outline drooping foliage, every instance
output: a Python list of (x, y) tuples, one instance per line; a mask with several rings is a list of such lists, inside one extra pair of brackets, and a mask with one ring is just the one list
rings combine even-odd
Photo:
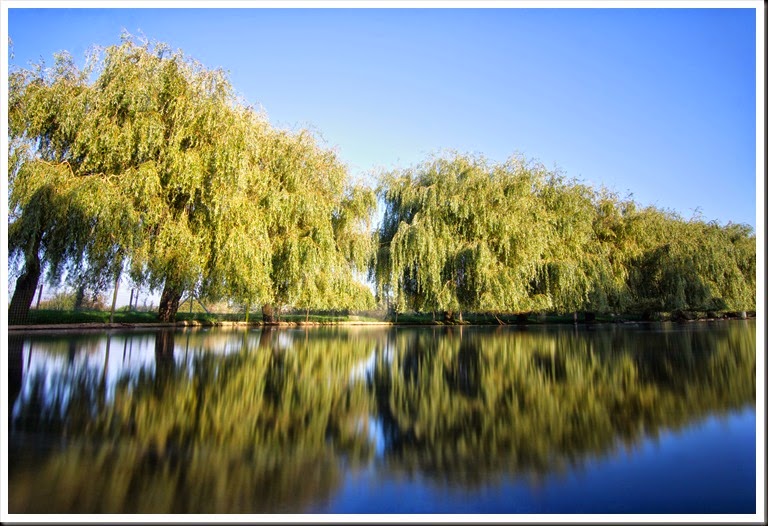
[[(374, 203), (372, 191), (352, 184), (342, 163), (307, 132), (291, 133), (274, 129), (263, 115), (238, 98), (223, 71), (209, 69), (162, 44), (138, 43), (127, 34), (121, 43), (92, 56), (87, 68), (78, 71), (71, 58), (61, 54), (54, 68), (16, 69), (10, 78), (11, 211), (11, 252), (26, 259), (28, 269), (47, 264), (53, 278), (84, 273), (114, 276), (127, 269), (134, 281), (161, 290), (160, 318), (172, 320), (184, 290), (216, 298), (225, 297), (251, 304), (277, 302), (316, 307), (340, 307), (367, 302), (363, 286), (357, 282), (353, 269), (369, 258), (371, 242), (365, 221)], [(62, 221), (74, 213), (71, 204), (82, 202), (81, 221)], [(63, 208), (54, 206), (49, 194), (62, 197)], [(77, 192), (79, 202), (62, 192)]]
[(16, 70), (9, 77), (9, 262), (20, 261), (24, 264), (9, 309), (9, 323), (23, 323), (31, 300), (44, 269), (48, 271), (48, 280), (55, 282), (65, 273), (74, 279), (84, 276), (98, 289), (103, 287), (120, 267), (126, 255), (122, 247), (130, 247), (135, 241), (136, 233), (134, 212), (121, 196), (115, 180), (81, 172), (76, 140), (78, 125), (90, 100), (86, 80), (90, 67), (80, 72), (67, 54), (59, 54), (53, 68), (38, 67), (32, 70)]
[(635, 235), (642, 250), (632, 261), (627, 285), (638, 309), (646, 310), (722, 310), (726, 309), (751, 310), (755, 308), (756, 280), (756, 264), (755, 239), (749, 226), (729, 224), (724, 227), (698, 219), (686, 221), (673, 214), (647, 209), (640, 212), (636, 218)]
[(755, 238), (749, 226), (729, 224), (724, 227), (698, 218), (685, 220), (673, 212), (640, 206), (603, 189), (599, 191), (518, 157), (501, 164), (492, 164), (482, 158), (455, 154), (445, 158), (438, 158), (409, 169), (383, 174), (378, 192), (384, 206), (384, 217), (378, 233), (379, 246), (373, 276), (376, 280), (380, 297), (393, 303), (395, 308), (422, 311), (485, 311), (522, 312), (534, 310), (573, 312), (582, 310), (607, 312), (697, 310), (752, 310), (755, 305)]
[(437, 159), (419, 167), (384, 175), (379, 191), (385, 208), (379, 236), (380, 246), (375, 273), (380, 293), (391, 292), (398, 308), (446, 311), (476, 309), (493, 311), (531, 309), (534, 299), (529, 293), (529, 283), (536, 277), (537, 265), (545, 249), (546, 238), (538, 234), (545, 219), (537, 196), (546, 183), (545, 174), (539, 166), (528, 166), (516, 159), (502, 166), (492, 167), (482, 159), (457, 156), (451, 160)]
[(312, 136), (306, 132), (291, 134), (284, 132), (273, 132), (264, 143), (266, 164), (264, 168), (265, 175), (270, 182), (270, 190), (263, 197), (267, 233), (271, 243), (273, 300), (279, 306), (290, 305), (300, 308), (332, 308), (338, 305), (360, 308), (370, 307), (373, 298), (369, 290), (356, 279), (355, 273), (366, 270), (372, 247), (370, 232), (370, 216), (375, 203), (373, 191), (350, 183), (344, 166), (332, 151), (320, 149)]

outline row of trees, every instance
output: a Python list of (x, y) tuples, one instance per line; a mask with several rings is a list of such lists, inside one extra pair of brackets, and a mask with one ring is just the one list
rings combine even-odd
[[(135, 284), (161, 291), (159, 319), (173, 321), (183, 294), (238, 301), (248, 309), (259, 304), (268, 320), (274, 305), (321, 309), (371, 307), (374, 299), (363, 279), (366, 270), (376, 285), (378, 300), (401, 310), (518, 312), (536, 310), (593, 310), (752, 309), (755, 302), (756, 247), (750, 227), (683, 220), (674, 213), (636, 205), (514, 157), (502, 165), (458, 154), (430, 161), (414, 168), (383, 174), (377, 192), (353, 181), (334, 152), (323, 147), (308, 131), (291, 132), (273, 128), (262, 114), (238, 98), (223, 72), (209, 69), (160, 43), (137, 42), (126, 34), (121, 44), (93, 54), (80, 70), (68, 54), (57, 54), (54, 66), (12, 70), (9, 76), (9, 261), (20, 270), (9, 311), (10, 324), (24, 322), (40, 279), (104, 290), (126, 273)], [(371, 229), (378, 196), (385, 209), (379, 230)]]
[(698, 218), (686, 220), (675, 213), (651, 207), (642, 207), (607, 190), (597, 190), (517, 157), (496, 165), (480, 157), (457, 155), (434, 159), (417, 167), (385, 174), (378, 189), (386, 208), (378, 235), (379, 249), (373, 273), (381, 295), (390, 294), (399, 309), (452, 312), (466, 310), (496, 312), (556, 311), (641, 312), (649, 311), (754, 309), (756, 288), (756, 245), (751, 226), (731, 224), (724, 226)]

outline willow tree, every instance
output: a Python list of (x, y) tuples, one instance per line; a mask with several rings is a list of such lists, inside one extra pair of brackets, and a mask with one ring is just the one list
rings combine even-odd
[(606, 190), (599, 191), (518, 158), (496, 166), (478, 158), (456, 155), (450, 158), (433, 160), (418, 167), (384, 174), (378, 191), (386, 209), (378, 234), (379, 248), (373, 273), (381, 296), (389, 297), (398, 309), (459, 311), (468, 309), (513, 312), (538, 310), (574, 312), (580, 310), (600, 311), (753, 310), (756, 292), (755, 239), (749, 226), (728, 224), (724, 227), (698, 218), (686, 220), (673, 212), (640, 206), (630, 200), (621, 200)]
[[(57, 165), (75, 180), (89, 180), (89, 187), (105, 192), (89, 201), (97, 205), (55, 238), (68, 250), (62, 258), (76, 262), (81, 251), (76, 239), (111, 239), (92, 253), (90, 268), (107, 268), (116, 276), (126, 268), (134, 281), (162, 290), (159, 312), (161, 320), (174, 320), (183, 291), (256, 303), (276, 301), (319, 306), (361, 297), (359, 284), (353, 282), (350, 263), (359, 263), (371, 242), (362, 223), (370, 215), (372, 197), (349, 183), (345, 169), (332, 153), (320, 148), (308, 133), (290, 134), (272, 129), (265, 117), (238, 98), (223, 71), (207, 69), (179, 51), (172, 53), (166, 45), (135, 41), (125, 34), (121, 43), (95, 55), (88, 68), (79, 71), (70, 60), (44, 76), (28, 72), (19, 73), (10, 84), (17, 124), (12, 128), (12, 143), (31, 152), (26, 158), (18, 154), (17, 173), (26, 174), (32, 161)], [(34, 241), (47, 227), (32, 218), (46, 207), (33, 200), (17, 200), (18, 217), (26, 212), (35, 234), (25, 236), (31, 269), (40, 248)]]
[(126, 204), (113, 180), (81, 171), (81, 160), (77, 148), (78, 127), (92, 99), (87, 83), (90, 65), (81, 71), (76, 68), (70, 56), (63, 53), (56, 56), (55, 65), (50, 68), (40, 64), (31, 69), (14, 69), (9, 76), (9, 262), (20, 262), (21, 270), (9, 309), (9, 324), (23, 323), (26, 319), (35, 290), (45, 268), (49, 282), (58, 283), (64, 274), (71, 279), (85, 276), (100, 289), (119, 269), (126, 253), (120, 248), (131, 246), (136, 233), (132, 211)]
[[(267, 126), (263, 118), (238, 101), (222, 72), (207, 70), (179, 52), (171, 54), (163, 44), (136, 43), (127, 35), (120, 45), (108, 48), (81, 72), (68, 60), (53, 70), (20, 71), (12, 83), (12, 138), (30, 152), (18, 162), (17, 175), (11, 182), (11, 191), (20, 219), (14, 233), (26, 224), (32, 229), (19, 239), (19, 247), (25, 239), (28, 268), (34, 268), (35, 257), (50, 227), (33, 218), (46, 213), (53, 225), (67, 224), (67, 229), (51, 232), (61, 248), (49, 258), (54, 263), (66, 259), (74, 264), (81, 249), (80, 240), (107, 238), (112, 243), (99, 249), (96, 268), (107, 267), (118, 276), (126, 263), (134, 280), (162, 290), (160, 316), (162, 320), (173, 320), (182, 291), (204, 286), (212, 291), (260, 297), (269, 296), (269, 246), (262, 216), (252, 204), (268, 186), (253, 175), (259, 161), (249, 145)], [(70, 222), (71, 211), (23, 196), (34, 195), (38, 188), (27, 189), (32, 173), (38, 174), (38, 187), (53, 186), (57, 196), (67, 187), (59, 180), (89, 181), (91, 207), (83, 211), (82, 221)], [(124, 211), (120, 222), (110, 210), (118, 207)], [(65, 174), (54, 179), (52, 172)]]
[(697, 218), (686, 220), (673, 212), (649, 207), (636, 211), (632, 220), (632, 234), (638, 247), (637, 254), (631, 261), (627, 284), (633, 299), (633, 308), (640, 311), (713, 310), (752, 310), (756, 300), (755, 238), (749, 226), (730, 224), (723, 226)]
[(540, 227), (545, 214), (539, 194), (546, 181), (547, 171), (516, 157), (501, 165), (491, 165), (482, 158), (455, 155), (448, 159), (436, 159), (414, 168), (385, 174), (378, 191), (386, 209), (378, 235), (379, 247), (375, 272), (380, 294), (390, 293), (398, 309), (408, 307), (417, 310), (445, 311), (449, 319), (455, 311), (474, 309), (489, 311), (528, 310), (534, 308), (537, 300), (529, 293), (548, 242)]
[(364, 308), (370, 305), (373, 296), (360, 283), (357, 275), (366, 269), (372, 253), (370, 220), (375, 201), (372, 191), (351, 182), (346, 169), (332, 150), (322, 148), (311, 134), (304, 130), (297, 133), (276, 130), (265, 137), (261, 147), (264, 161), (263, 175), (270, 184), (270, 191), (265, 193), (261, 203), (264, 212), (272, 257), (270, 278), (273, 294), (270, 301), (264, 304), (263, 315), (269, 321), (273, 314), (273, 305), (280, 307), (287, 305), (305, 309), (351, 307)]
[(162, 320), (173, 320), (183, 291), (197, 289), (199, 293), (232, 294), (259, 298), (269, 296), (269, 245), (260, 208), (253, 205), (267, 189), (267, 182), (253, 176), (261, 159), (251, 146), (268, 126), (263, 118), (238, 99), (223, 72), (207, 69), (180, 52), (170, 53), (165, 45), (137, 44), (127, 37), (121, 45), (108, 48), (100, 75), (93, 85), (96, 98), (80, 132), (85, 146), (85, 169), (117, 177), (125, 195), (139, 213), (144, 241), (132, 253), (132, 271), (137, 281), (145, 281), (153, 288), (162, 288), (159, 315)]
[(626, 312), (631, 306), (632, 298), (628, 286), (628, 280), (632, 262), (641, 252), (632, 226), (637, 204), (627, 198), (623, 200), (615, 193), (604, 188), (594, 195), (595, 214), (592, 219), (592, 229), (594, 238), (593, 253), (596, 262), (592, 288), (587, 302), (593, 310), (620, 312)]
[(620, 200), (615, 194), (604, 189), (597, 190), (575, 180), (569, 180), (560, 174), (552, 173), (540, 193), (546, 218), (540, 227), (547, 241), (532, 289), (533, 296), (540, 296), (547, 309), (562, 312), (573, 312), (584, 310), (595, 312), (623, 311), (627, 304), (627, 262), (638, 254), (628, 238), (625, 216), (637, 207), (634, 203)]

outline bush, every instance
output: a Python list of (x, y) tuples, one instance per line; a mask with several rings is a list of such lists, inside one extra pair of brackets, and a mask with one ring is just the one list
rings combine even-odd
[[(40, 301), (38, 308), (44, 310), (73, 311), (75, 307), (77, 292), (69, 290), (56, 292), (53, 296)], [(102, 294), (94, 292), (89, 294), (85, 294), (82, 300), (80, 310), (108, 310), (109, 308)]]

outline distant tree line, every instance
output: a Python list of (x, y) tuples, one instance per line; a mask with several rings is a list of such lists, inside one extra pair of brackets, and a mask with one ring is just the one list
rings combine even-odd
[[(491, 312), (755, 309), (756, 241), (750, 226), (685, 220), (673, 212), (643, 207), (605, 191), (598, 191), (517, 157), (498, 165), (477, 157), (453, 154), (381, 176), (376, 190), (354, 181), (334, 151), (323, 147), (311, 132), (279, 130), (238, 96), (223, 72), (207, 68), (162, 43), (139, 42), (125, 34), (120, 45), (91, 53), (81, 70), (67, 53), (56, 54), (53, 67), (13, 68), (9, 75), (9, 212), (8, 225), (9, 265), (21, 269), (9, 307), (9, 324), (24, 323), (40, 280), (102, 291), (127, 275), (134, 284), (162, 292), (158, 314), (161, 321), (174, 321), (183, 294), (240, 302), (247, 310), (259, 305), (266, 321), (282, 306), (304, 309), (370, 309), (375, 301), (395, 308), (448, 313), (476, 310)], [(372, 224), (378, 200), (384, 207), (383, 221), (377, 229)], [(376, 298), (364, 281), (366, 271), (376, 286)]]
[(399, 310), (514, 312), (546, 311), (639, 312), (687, 310), (754, 310), (756, 286), (756, 240), (750, 226), (730, 223), (724, 226), (697, 218), (685, 220), (676, 213), (636, 204), (604, 189), (599, 191), (518, 157), (501, 164), (493, 164), (481, 158), (456, 154), (426, 162), (417, 167), (388, 173), (382, 178), (378, 191), (386, 209), (378, 234), (378, 254), (372, 272), (381, 294), (390, 296)]

